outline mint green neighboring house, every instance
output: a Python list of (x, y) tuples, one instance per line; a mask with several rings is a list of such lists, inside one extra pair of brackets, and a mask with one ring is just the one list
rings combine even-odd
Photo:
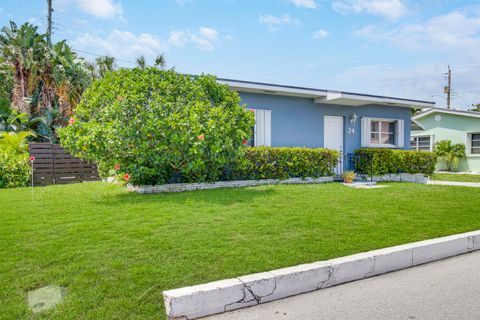
[[(480, 112), (446, 109), (432, 108), (421, 112), (412, 117), (411, 145), (411, 149), (415, 150), (432, 151), (436, 142), (443, 140), (451, 140), (453, 144), (460, 143), (465, 143), (467, 159), (461, 161), (458, 171), (467, 172), (480, 172)], [(438, 167), (439, 170), (446, 170), (445, 164), (440, 161)]]

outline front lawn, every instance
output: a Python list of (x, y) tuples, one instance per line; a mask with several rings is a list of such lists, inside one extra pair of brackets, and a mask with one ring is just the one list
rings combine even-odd
[(351, 189), (340, 184), (267, 186), (239, 189), (222, 189), (175, 194), (141, 195), (126, 192), (123, 188), (102, 182), (34, 188), (33, 192), (29, 188), (0, 190), (0, 319), (23, 319), (32, 317), (26, 305), (26, 294), (30, 290), (51, 284), (65, 286), (69, 292), (64, 303), (51, 311), (40, 315), (39, 319), (158, 319), (164, 316), (162, 291), (179, 287), (336, 257), (393, 245), (480, 229), (480, 190), (470, 188), (393, 183), (382, 189)]
[(480, 175), (470, 174), (457, 174), (439, 173), (435, 173), (432, 178), (432, 180), (450, 181), (467, 182), (473, 182), (480, 183)]

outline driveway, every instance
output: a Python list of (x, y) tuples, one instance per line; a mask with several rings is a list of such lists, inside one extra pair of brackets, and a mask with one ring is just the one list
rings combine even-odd
[(237, 310), (232, 312), (204, 318), (210, 320), (239, 320), (250, 319), (261, 320), (265, 319), (282, 320), (304, 319), (308, 320), (329, 319), (355, 320), (394, 319), (452, 319), (461, 320), (480, 319), (480, 252), (475, 252), (436, 262), (379, 276), (345, 284), (245, 309)]

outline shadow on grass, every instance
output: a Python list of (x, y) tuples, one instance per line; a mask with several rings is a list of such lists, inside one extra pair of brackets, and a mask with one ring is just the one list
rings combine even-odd
[(169, 203), (182, 204), (195, 202), (196, 203), (211, 203), (223, 205), (230, 205), (240, 203), (250, 202), (254, 199), (260, 197), (267, 197), (281, 192), (273, 186), (263, 186), (261, 187), (233, 188), (224, 188), (208, 190), (201, 190), (173, 193), (147, 194), (140, 194), (133, 192), (128, 192), (117, 194), (96, 201), (100, 204), (110, 206), (118, 206), (118, 202), (126, 202), (134, 204), (148, 204)]

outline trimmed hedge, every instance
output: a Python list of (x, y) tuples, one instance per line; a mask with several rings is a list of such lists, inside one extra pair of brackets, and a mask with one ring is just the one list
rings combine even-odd
[[(421, 173), (430, 176), (434, 173), (437, 161), (437, 156), (431, 152), (405, 150), (387, 149), (360, 148), (355, 151), (355, 154), (360, 156), (360, 159), (356, 163), (356, 168), (359, 174), (377, 175), (406, 173), (412, 174)], [(370, 160), (373, 159), (373, 165)]]
[(236, 161), (225, 173), (223, 180), (244, 180), (277, 179), (302, 178), (311, 177), (313, 178), (333, 175), (333, 170), (337, 163), (340, 155), (338, 151), (321, 148), (279, 147), (254, 147), (245, 149), (245, 155)]

